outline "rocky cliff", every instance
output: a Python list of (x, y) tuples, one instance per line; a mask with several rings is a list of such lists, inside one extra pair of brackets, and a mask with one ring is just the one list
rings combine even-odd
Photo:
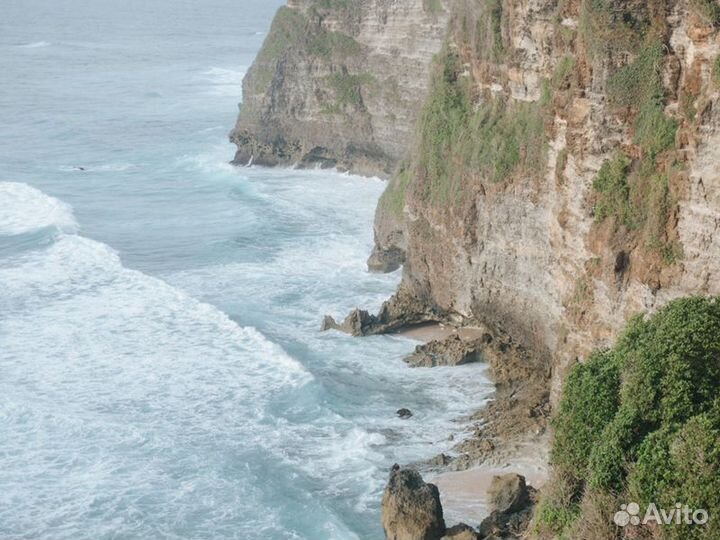
[(401, 299), (418, 307), (417, 320), (426, 314), (460, 323), (479, 321), (499, 326), (553, 364), (555, 391), (566, 366), (596, 347), (609, 345), (631, 314), (654, 310), (677, 296), (720, 293), (720, 4), (715, 0), (456, 0), (445, 2), (437, 0), (294, 0), (280, 10), (264, 45), (244, 84), (244, 103), (232, 139), (238, 144), (237, 163), (335, 166), (367, 174), (393, 174), (376, 215), (376, 247), (369, 264), (373, 270), (391, 270), (405, 262)]
[(412, 151), (393, 178), (380, 203), (376, 220), (377, 246), (371, 262), (379, 269), (401, 251), (407, 256), (401, 289), (450, 320), (495, 322), (537, 353), (553, 360), (555, 397), (566, 366), (592, 349), (609, 345), (631, 314), (654, 310), (677, 296), (720, 293), (720, 21), (720, 4), (713, 0), (489, 0), (482, 2), (459, 0), (453, 3), (445, 46), (434, 64), (430, 93), (424, 105)]
[(287, 165), (334, 167), (359, 173), (387, 177), (410, 146), (414, 126), (428, 87), (429, 68), (433, 57), (442, 47), (449, 13), (441, 0), (291, 0), (277, 14), (262, 49), (244, 81), (242, 109), (230, 139), (238, 146), (236, 164)]

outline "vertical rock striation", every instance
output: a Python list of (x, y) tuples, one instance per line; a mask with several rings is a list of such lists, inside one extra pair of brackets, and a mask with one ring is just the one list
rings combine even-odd
[[(432, 314), (432, 320), (482, 321), (511, 333), (520, 344), (553, 363), (554, 398), (566, 367), (596, 347), (608, 346), (632, 314), (657, 309), (675, 297), (696, 294), (720, 294), (720, 5), (717, 0), (483, 0), (405, 0), (294, 0), (279, 11), (265, 44), (244, 83), (244, 103), (232, 138), (238, 146), (237, 163), (335, 166), (362, 173), (388, 175), (395, 170), (378, 207), (375, 223), (376, 246), (368, 264), (372, 270), (389, 271), (405, 264), (399, 298), (412, 299), (414, 314)], [(385, 314), (402, 308), (391, 301)]]
[(375, 260), (400, 249), (407, 254), (402, 289), (449, 318), (497, 323), (539, 354), (553, 359), (555, 398), (565, 366), (597, 346), (608, 346), (632, 314), (655, 310), (677, 296), (720, 293), (720, 138), (720, 8), (714, 0), (593, 1), (493, 0), (481, 3), (461, 0), (454, 3), (446, 44), (434, 66), (430, 93), (421, 114), (413, 150), (391, 181), (377, 210)]
[(230, 139), (238, 146), (235, 164), (289, 165), (335, 167), (363, 174), (388, 176), (408, 148), (417, 116), (426, 93), (431, 59), (440, 49), (445, 35), (448, 13), (442, 0), (362, 0), (291, 0), (277, 14), (262, 49), (244, 80), (241, 112)]

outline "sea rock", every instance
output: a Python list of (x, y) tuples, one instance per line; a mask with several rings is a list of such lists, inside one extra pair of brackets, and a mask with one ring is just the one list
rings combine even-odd
[(441, 318), (435, 310), (418, 301), (417, 297), (400, 288), (400, 290), (382, 305), (377, 315), (371, 314), (364, 310), (355, 309), (344, 319), (342, 323), (338, 323), (332, 316), (326, 315), (321, 326), (322, 331), (333, 329), (347, 333), (354, 336), (361, 336), (393, 333), (428, 322), (435, 322)]
[(478, 361), (482, 359), (479, 348), (480, 344), (477, 340), (465, 340), (456, 334), (454, 334), (443, 340), (434, 340), (428, 343), (417, 346), (415, 352), (405, 358), (404, 361), (414, 367), (458, 366)]
[(355, 309), (344, 319), (342, 323), (337, 323), (335, 319), (330, 315), (326, 315), (321, 326), (321, 331), (333, 330), (337, 330), (357, 337), (366, 335), (368, 327), (372, 324), (374, 317), (364, 310)]
[(413, 416), (413, 414), (409, 409), (405, 408), (400, 409), (396, 411), (397, 416), (401, 418), (402, 419), (407, 419)]
[(444, 453), (441, 453), (432, 458), (427, 460), (426, 464), (435, 467), (443, 467), (449, 465), (453, 461), (453, 457), (448, 455)]
[(448, 529), (447, 529), (446, 533), (442, 540), (480, 540), (480, 537), (477, 531), (468, 525), (463, 523), (461, 523)]
[(382, 524), (387, 540), (440, 540), (445, 533), (446, 529), (438, 488), (434, 485), (424, 482), (421, 475), (417, 471), (395, 465), (392, 469), (382, 500)]

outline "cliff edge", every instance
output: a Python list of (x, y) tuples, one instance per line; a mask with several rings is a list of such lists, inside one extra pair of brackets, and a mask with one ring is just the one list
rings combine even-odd
[(449, 14), (442, 0), (407, 0), (400, 2), (389, 0), (291, 0), (277, 14), (263, 46), (243, 83), (243, 100), (236, 126), (229, 137), (239, 147), (234, 162), (241, 165), (252, 163), (260, 165), (296, 165), (306, 167), (332, 167), (361, 174), (388, 177), (409, 147), (418, 113), (427, 93), (430, 63), (443, 44)]

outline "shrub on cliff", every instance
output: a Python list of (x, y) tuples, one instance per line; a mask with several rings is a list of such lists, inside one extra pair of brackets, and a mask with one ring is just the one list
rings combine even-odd
[[(588, 494), (615, 497), (620, 502), (654, 503), (671, 511), (678, 502), (695, 509), (704, 509), (717, 519), (706, 526), (671, 525), (662, 528), (664, 538), (718, 538), (720, 521), (720, 493), (716, 487), (720, 477), (720, 341), (720, 299), (692, 297), (673, 301), (649, 319), (633, 318), (613, 349), (594, 353), (586, 363), (575, 366), (568, 377), (554, 421), (555, 435), (551, 456), (556, 472), (575, 492), (564, 498), (566, 508), (550, 507), (543, 519), (577, 514), (580, 521), (591, 508), (587, 503)], [(567, 530), (566, 517), (555, 524)], [(577, 513), (577, 501), (584, 499), (581, 513)]]

